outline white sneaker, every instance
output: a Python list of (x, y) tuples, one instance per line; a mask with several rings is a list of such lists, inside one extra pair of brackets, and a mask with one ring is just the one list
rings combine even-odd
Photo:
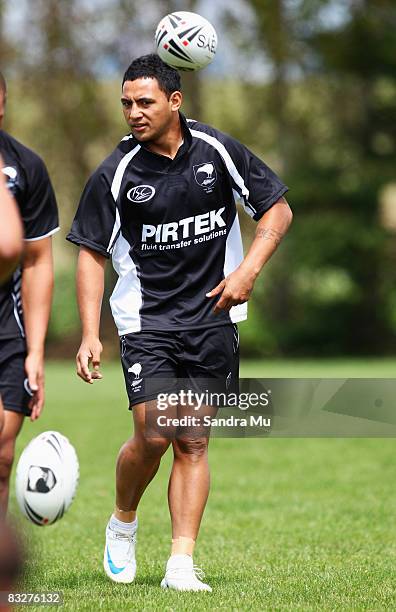
[(135, 547), (137, 539), (137, 523), (135, 531), (131, 532), (123, 531), (116, 531), (110, 528), (109, 522), (106, 528), (106, 543), (104, 553), (104, 569), (108, 577), (113, 581), (119, 583), (129, 583), (133, 582), (136, 572)]
[(199, 579), (204, 577), (203, 571), (198, 567), (193, 565), (193, 561), (192, 557), (186, 554), (178, 554), (170, 557), (167, 563), (165, 576), (161, 583), (161, 587), (165, 589), (167, 588), (182, 591), (206, 591), (211, 592), (212, 588)]

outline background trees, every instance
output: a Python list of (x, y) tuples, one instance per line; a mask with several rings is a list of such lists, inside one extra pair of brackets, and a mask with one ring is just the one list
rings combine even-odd
[[(169, 10), (193, 9), (212, 19), (220, 33), (220, 48), (213, 66), (199, 74), (183, 75), (187, 114), (212, 123), (243, 141), (272, 166), (291, 188), (289, 198), (295, 213), (293, 228), (258, 283), (250, 308), (250, 322), (241, 325), (245, 351), (250, 355), (387, 353), (393, 350), (396, 328), (396, 254), (392, 213), (396, 207), (394, 170), (396, 166), (396, 8), (391, 0), (272, 0), (241, 0), (230, 5), (221, 0), (214, 5), (207, 0), (134, 2), (130, 0), (68, 0), (36, 0), (33, 11), (29, 2), (13, 8), (11, 0), (0, 0), (0, 67), (9, 79), (10, 91), (6, 129), (41, 153), (49, 168), (60, 202), (63, 233), (67, 232), (81, 189), (89, 174), (125, 132), (118, 104), (120, 78), (131, 57), (153, 50), (152, 36), (156, 23)], [(72, 286), (74, 249), (58, 238), (56, 242), (58, 279), (51, 333), (57, 347), (79, 332)], [(255, 227), (247, 219), (242, 223), (247, 243)], [(105, 314), (104, 334), (114, 339), (113, 325)]]

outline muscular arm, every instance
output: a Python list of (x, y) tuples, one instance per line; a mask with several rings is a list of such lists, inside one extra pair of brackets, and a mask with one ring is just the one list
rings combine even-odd
[(31, 420), (36, 420), (40, 415), (44, 402), (44, 346), (51, 307), (54, 280), (52, 252), (52, 240), (50, 237), (35, 241), (27, 241), (22, 262), (22, 301), (27, 349), (27, 355), (25, 363), (25, 369), (33, 396), (30, 403), (31, 413)]
[(0, 283), (4, 281), (11, 273), (17, 264), (22, 252), (22, 241), (23, 231), (20, 216), (15, 202), (7, 188), (4, 174), (1, 172), (2, 160), (0, 156)]
[[(100, 315), (104, 289), (104, 274), (106, 258), (95, 252), (82, 247), (79, 252), (77, 271), (77, 296), (82, 328), (82, 341), (76, 358), (77, 368), (77, 374), (86, 382), (92, 384), (94, 379), (99, 379), (103, 377), (99, 371), (102, 348), (99, 338)], [(94, 369), (91, 373), (89, 368), (91, 362)]]
[(229, 311), (232, 306), (246, 302), (250, 297), (256, 279), (262, 268), (275, 251), (286, 233), (292, 220), (292, 212), (286, 200), (282, 196), (262, 217), (258, 223), (255, 236), (247, 254), (240, 266), (206, 295), (210, 298), (222, 294), (214, 308), (214, 312), (218, 313), (222, 310)]

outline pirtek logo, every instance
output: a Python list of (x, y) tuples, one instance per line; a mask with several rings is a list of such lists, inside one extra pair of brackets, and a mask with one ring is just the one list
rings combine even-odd
[(140, 185), (130, 189), (127, 193), (127, 197), (131, 202), (140, 203), (146, 202), (152, 199), (156, 192), (155, 188), (149, 185)]
[[(188, 238), (192, 235), (195, 236), (211, 232), (217, 227), (221, 228), (227, 226), (221, 215), (225, 212), (225, 207), (199, 215), (185, 218), (177, 222), (155, 225), (143, 225), (142, 230), (142, 242), (147, 242), (147, 238), (154, 238), (154, 242), (158, 243), (161, 242), (165, 243), (182, 239)], [(181, 234), (179, 237), (179, 231)]]

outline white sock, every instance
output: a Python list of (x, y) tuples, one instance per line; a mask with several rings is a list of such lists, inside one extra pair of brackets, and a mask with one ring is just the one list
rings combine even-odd
[(112, 530), (115, 531), (122, 531), (133, 532), (136, 530), (137, 526), (137, 518), (132, 522), (125, 522), (121, 521), (114, 516), (114, 514), (113, 514), (110, 519), (109, 525)]

